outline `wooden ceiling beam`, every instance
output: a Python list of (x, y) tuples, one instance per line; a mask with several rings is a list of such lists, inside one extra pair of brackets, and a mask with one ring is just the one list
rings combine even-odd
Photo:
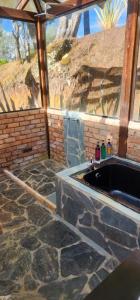
[(48, 10), (48, 13), (57, 17), (63, 15), (71, 13), (75, 11), (76, 10), (84, 8), (94, 4), (101, 3), (105, 2), (105, 0), (67, 0), (65, 3), (61, 4), (57, 5), (59, 6), (54, 6)]
[(16, 8), (17, 9), (23, 10), (26, 6), (28, 4), (29, 0), (20, 0)]
[(1, 7), (0, 5), (0, 18), (4, 18), (8, 19), (17, 20), (31, 22), (36, 22), (36, 18), (33, 16), (36, 14), (31, 12), (19, 10), (5, 7)]
[(42, 7), (39, 0), (33, 0), (34, 3), (38, 13), (42, 13), (43, 12)]

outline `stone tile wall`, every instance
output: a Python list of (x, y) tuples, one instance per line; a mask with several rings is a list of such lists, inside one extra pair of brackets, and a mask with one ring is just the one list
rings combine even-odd
[(60, 218), (52, 214), (44, 207), (38, 204), (32, 196), (28, 194), (16, 184), (4, 176), (0, 178), (0, 298), (3, 296), (10, 300), (40, 299), (55, 300), (82, 300), (116, 267), (116, 261), (107, 253), (102, 251), (95, 245), (91, 245), (80, 236), (80, 232), (76, 232)]
[(85, 161), (84, 140), (84, 123), (82, 119), (81, 121), (80, 115), (76, 113), (67, 113), (64, 117), (64, 141), (65, 153), (67, 164), (70, 167), (78, 165), (83, 162)]
[(130, 217), (127, 217), (114, 208), (101, 202), (96, 200), (92, 197), (75, 187), (61, 178), (58, 178), (57, 187), (57, 201), (58, 213), (67, 221), (72, 224), (88, 237), (103, 248), (117, 259), (118, 263), (124, 260), (128, 256), (130, 252), (140, 247), (140, 222), (136, 221)]

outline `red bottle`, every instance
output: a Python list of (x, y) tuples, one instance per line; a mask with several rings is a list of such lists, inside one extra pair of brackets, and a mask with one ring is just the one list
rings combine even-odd
[(98, 161), (100, 160), (101, 151), (100, 148), (99, 142), (98, 142), (96, 147), (95, 150), (95, 160)]

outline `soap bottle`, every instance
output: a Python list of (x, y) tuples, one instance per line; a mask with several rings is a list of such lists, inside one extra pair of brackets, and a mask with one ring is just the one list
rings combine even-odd
[(101, 159), (105, 159), (106, 157), (106, 147), (103, 139), (101, 147)]
[(110, 139), (108, 139), (107, 148), (107, 157), (110, 157), (112, 154), (112, 145), (110, 141)]
[(100, 160), (100, 154), (101, 154), (99, 142), (97, 142), (97, 145), (95, 149), (95, 160), (98, 161)]

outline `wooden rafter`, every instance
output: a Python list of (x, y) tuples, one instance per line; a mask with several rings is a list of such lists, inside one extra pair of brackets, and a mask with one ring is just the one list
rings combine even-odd
[(1, 7), (0, 5), (0, 18), (5, 18), (9, 19), (18, 20), (30, 22), (36, 22), (36, 20), (34, 16), (35, 16), (35, 13), (30, 12), (26, 11), (19, 10), (5, 7)]
[(19, 2), (16, 8), (17, 9), (23, 10), (26, 6), (28, 4), (29, 0), (19, 0)]
[(49, 15), (50, 14), (56, 16), (60, 16), (66, 14), (71, 13), (76, 10), (79, 9), (84, 8), (91, 5), (99, 3), (102, 3), (106, 1), (107, 0), (68, 0), (63, 3), (62, 3), (57, 6), (51, 6), (53, 7), (48, 10)]
[(42, 13), (43, 12), (42, 9), (41, 5), (39, 0), (33, 0), (36, 8), (38, 12), (38, 13)]

